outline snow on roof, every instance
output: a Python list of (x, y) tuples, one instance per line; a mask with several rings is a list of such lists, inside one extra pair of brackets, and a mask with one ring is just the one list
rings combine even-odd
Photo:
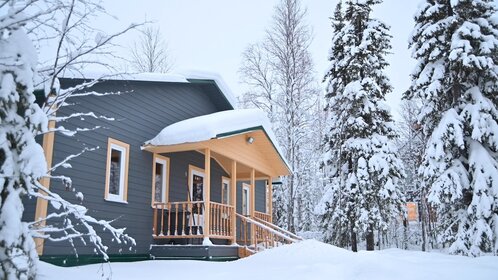
[(194, 70), (183, 70), (176, 73), (113, 73), (98, 71), (88, 71), (88, 70), (83, 73), (75, 72), (67, 72), (62, 76), (63, 78), (78, 79), (87, 79), (110, 80), (144, 81), (157, 82), (188, 83), (190, 83), (189, 80), (209, 80), (215, 82), (217, 86), (222, 93), (233, 108), (237, 108), (237, 104), (235, 96), (219, 74), (213, 72)]
[(184, 76), (188, 79), (205, 80), (213, 80), (217, 84), (218, 88), (222, 91), (229, 102), (233, 108), (237, 108), (237, 104), (235, 96), (223, 79), (220, 75), (214, 72), (195, 70), (183, 70), (178, 73)]
[(166, 127), (155, 137), (144, 143), (157, 146), (164, 145), (169, 145), (198, 142), (212, 139), (221, 138), (228, 135), (232, 136), (239, 133), (243, 133), (253, 129), (263, 128), (269, 139), (284, 162), (291, 171), (290, 166), (286, 160), (283, 153), (271, 128), (271, 124), (267, 118), (265, 112), (259, 109), (237, 109), (218, 112), (188, 119), (175, 123)]

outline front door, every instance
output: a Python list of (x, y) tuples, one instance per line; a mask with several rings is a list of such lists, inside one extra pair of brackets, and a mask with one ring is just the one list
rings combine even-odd
[(198, 202), (204, 202), (204, 183), (205, 175), (202, 169), (196, 168), (192, 168), (189, 173), (189, 193), (190, 199), (189, 199), (192, 203), (191, 212), (192, 214), (189, 222), (190, 226), (195, 226), (194, 230), (193, 228), (194, 234), (200, 234), (203, 232), (197, 232), (197, 230), (204, 225), (204, 203), (195, 203)]

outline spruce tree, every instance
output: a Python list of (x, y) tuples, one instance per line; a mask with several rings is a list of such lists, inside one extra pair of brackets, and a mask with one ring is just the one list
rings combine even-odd
[(478, 256), (484, 253), (498, 254), (498, 109), (498, 25), (496, 4), (489, 0), (427, 0), (420, 8), (415, 17), (416, 24), (410, 43), (414, 58), (419, 61), (412, 75), (412, 85), (406, 97), (410, 99), (420, 98), (425, 105), (419, 118), (426, 134), (430, 136), (424, 155), (423, 167), (419, 170), (424, 177), (424, 184), (429, 190), (428, 201), (437, 207), (440, 242), (448, 244), (450, 253), (474, 256)]
[(0, 18), (0, 75), (0, 279), (34, 279), (36, 272), (36, 261), (37, 257), (34, 242), (26, 224), (21, 221), (23, 210), (22, 196), (34, 189), (33, 185), (46, 171), (46, 164), (41, 146), (35, 142), (34, 134), (47, 126), (47, 118), (35, 102), (35, 98), (33, 94), (33, 84), (34, 70), (36, 66), (36, 50), (23, 28), (23, 24), (26, 20), (21, 10), (16, 8), (11, 1), (8, 14)]
[[(389, 30), (388, 26), (378, 20), (371, 18), (372, 5), (383, 2), (379, 0), (347, 0), (344, 15), (339, 4), (334, 17), (332, 47), (329, 53), (330, 66), (324, 78), (327, 85), (327, 108), (329, 116), (326, 149), (324, 157), (328, 191), (322, 200), (322, 226), (326, 240), (331, 241), (343, 246), (345, 241), (343, 235), (348, 232), (352, 250), (356, 251), (357, 238), (364, 234), (367, 242), (367, 250), (374, 250), (374, 230), (385, 231), (392, 220), (399, 217), (403, 200), (402, 194), (397, 187), (399, 179), (403, 176), (402, 162), (398, 158), (393, 140), (397, 137), (391, 115), (385, 103), (385, 96), (392, 88), (383, 70), (388, 64), (385, 58), (391, 48)], [(341, 24), (342, 14), (344, 18)]]

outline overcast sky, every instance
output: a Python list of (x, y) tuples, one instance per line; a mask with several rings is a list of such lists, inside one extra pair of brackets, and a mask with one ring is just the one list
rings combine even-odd
[[(242, 94), (244, 86), (239, 83), (238, 71), (241, 60), (241, 54), (248, 45), (263, 40), (265, 29), (271, 25), (273, 8), (279, 0), (211, 0), (207, 1), (195, 0), (156, 0), (122, 1), (105, 0), (107, 12), (117, 17), (118, 24), (106, 22), (98, 24), (113, 26), (126, 25), (131, 22), (152, 21), (159, 25), (169, 45), (170, 55), (174, 58), (176, 69), (193, 69), (213, 71), (221, 75), (236, 95)], [(387, 70), (395, 90), (387, 98), (395, 116), (401, 93), (407, 89), (409, 84), (409, 74), (413, 68), (414, 64), (407, 49), (409, 36), (413, 28), (413, 16), (420, 0), (384, 0), (384, 3), (374, 6), (374, 16), (381, 19), (391, 26), (393, 38), (393, 55), (388, 58), (392, 66)], [(320, 81), (328, 63), (326, 57), (330, 45), (331, 35), (330, 18), (338, 0), (302, 0), (303, 5), (308, 9), (308, 24), (312, 27), (314, 40), (310, 50), (314, 60), (317, 77)], [(138, 33), (134, 32), (127, 35), (118, 43), (129, 46)]]

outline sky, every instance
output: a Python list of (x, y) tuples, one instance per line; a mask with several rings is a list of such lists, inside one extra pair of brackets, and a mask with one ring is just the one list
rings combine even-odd
[[(240, 83), (239, 69), (241, 62), (241, 54), (248, 45), (259, 42), (265, 37), (265, 29), (271, 26), (274, 7), (280, 0), (212, 0), (208, 1), (194, 0), (152, 0), (130, 1), (105, 0), (104, 5), (108, 12), (117, 18), (111, 21), (105, 20), (95, 22), (105, 31), (112, 32), (112, 28), (118, 28), (133, 22), (151, 21), (160, 28), (168, 44), (169, 52), (174, 61), (175, 70), (191, 69), (215, 72), (222, 76), (235, 95), (241, 95), (246, 87)], [(408, 48), (408, 39), (413, 27), (413, 16), (421, 0), (386, 0), (381, 4), (374, 6), (373, 16), (382, 20), (391, 26), (393, 53), (388, 59), (391, 64), (387, 71), (395, 90), (386, 97), (395, 118), (399, 119), (398, 109), (401, 95), (408, 87), (410, 83), (409, 75), (414, 67)], [(327, 55), (331, 39), (330, 18), (338, 0), (302, 0), (302, 5), (308, 9), (307, 23), (312, 27), (313, 39), (310, 49), (315, 65), (317, 79), (321, 81), (328, 64)], [(135, 31), (125, 35), (117, 42), (123, 46), (121, 52), (126, 56), (127, 51), (139, 34)]]

